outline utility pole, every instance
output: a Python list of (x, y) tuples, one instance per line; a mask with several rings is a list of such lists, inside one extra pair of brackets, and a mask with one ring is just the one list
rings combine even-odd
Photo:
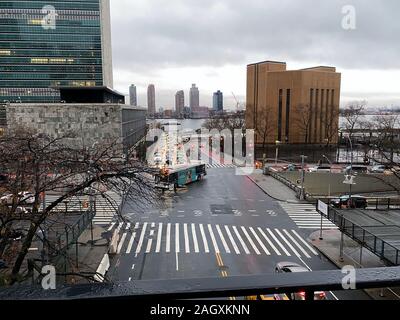
[(304, 169), (305, 165), (305, 161), (307, 158), (307, 156), (303, 155), (301, 157), (302, 162), (301, 167), (301, 187), (300, 200), (305, 200), (304, 185), (305, 175), (305, 171)]

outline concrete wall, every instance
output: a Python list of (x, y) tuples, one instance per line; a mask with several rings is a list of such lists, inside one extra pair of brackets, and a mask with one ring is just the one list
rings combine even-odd
[(137, 143), (144, 134), (146, 126), (145, 109), (140, 108), (128, 107), (124, 105), (110, 104), (12, 104), (7, 106), (7, 123), (9, 129), (20, 127), (31, 128), (55, 137), (64, 135), (70, 132), (74, 132), (78, 137), (74, 139), (73, 143), (78, 143), (84, 146), (92, 146), (94, 142), (103, 143), (109, 143), (111, 142), (124, 143), (126, 147), (130, 147)]

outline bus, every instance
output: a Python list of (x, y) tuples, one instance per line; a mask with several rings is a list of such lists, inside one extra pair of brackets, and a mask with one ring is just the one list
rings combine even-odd
[(169, 189), (172, 185), (175, 191), (177, 187), (182, 187), (191, 183), (202, 180), (207, 174), (205, 164), (198, 164), (196, 165), (192, 165), (179, 167), (171, 169), (167, 168), (161, 169), (159, 174), (155, 176), (155, 181), (157, 186), (164, 189)]

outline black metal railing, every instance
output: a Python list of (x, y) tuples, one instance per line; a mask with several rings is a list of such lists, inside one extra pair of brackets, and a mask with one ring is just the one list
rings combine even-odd
[[(240, 297), (264, 294), (294, 293), (301, 291), (306, 292), (306, 299), (312, 300), (316, 291), (342, 291), (347, 289), (347, 283), (346, 274), (339, 270), (317, 271), (299, 273), (273, 274), (237, 276), (222, 278), (207, 278), (163, 280), (144, 280), (110, 284), (92, 284), (70, 285), (59, 287), (55, 290), (43, 290), (41, 286), (20, 287), (22, 286), (13, 287), (0, 291), (0, 300), (38, 300), (42, 299), (63, 300), (145, 300), (160, 299), (166, 300), (177, 299), (192, 299), (234, 297)], [(384, 268), (356, 269), (355, 287), (357, 290), (400, 286), (400, 267), (382, 267)]]

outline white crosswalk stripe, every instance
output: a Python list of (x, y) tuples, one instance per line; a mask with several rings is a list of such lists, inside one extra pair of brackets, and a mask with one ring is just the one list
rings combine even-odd
[[(280, 202), (280, 205), (285, 211), (297, 226), (301, 229), (320, 229), (321, 225), (321, 216), (316, 210), (315, 205), (311, 204), (296, 204)], [(327, 219), (322, 217), (322, 228), (326, 230), (327, 229), (338, 229), (338, 227)]]
[(213, 168), (235, 168), (237, 167), (233, 164), (225, 164), (217, 163), (213, 163), (211, 164), (207, 164), (207, 167), (208, 169)]
[[(269, 256), (273, 255), (280, 256), (284, 254), (289, 257), (293, 254), (298, 257), (310, 258), (318, 254), (314, 248), (294, 230), (280, 229), (282, 230), (257, 227), (233, 226), (223, 225), (225, 226), (207, 224), (207, 225), (193, 223), (189, 224), (185, 223), (150, 223), (146, 222), (138, 224), (136, 229), (126, 229), (126, 224), (122, 223), (114, 224), (115, 232), (120, 234), (120, 240), (117, 247), (117, 254), (139, 254), (143, 253), (150, 254), (171, 253), (171, 242), (175, 244), (174, 253), (195, 254), (203, 253), (208, 254), (211, 252), (237, 255), (244, 254), (248, 255), (252, 254)], [(211, 249), (208, 241), (211, 240)]]

